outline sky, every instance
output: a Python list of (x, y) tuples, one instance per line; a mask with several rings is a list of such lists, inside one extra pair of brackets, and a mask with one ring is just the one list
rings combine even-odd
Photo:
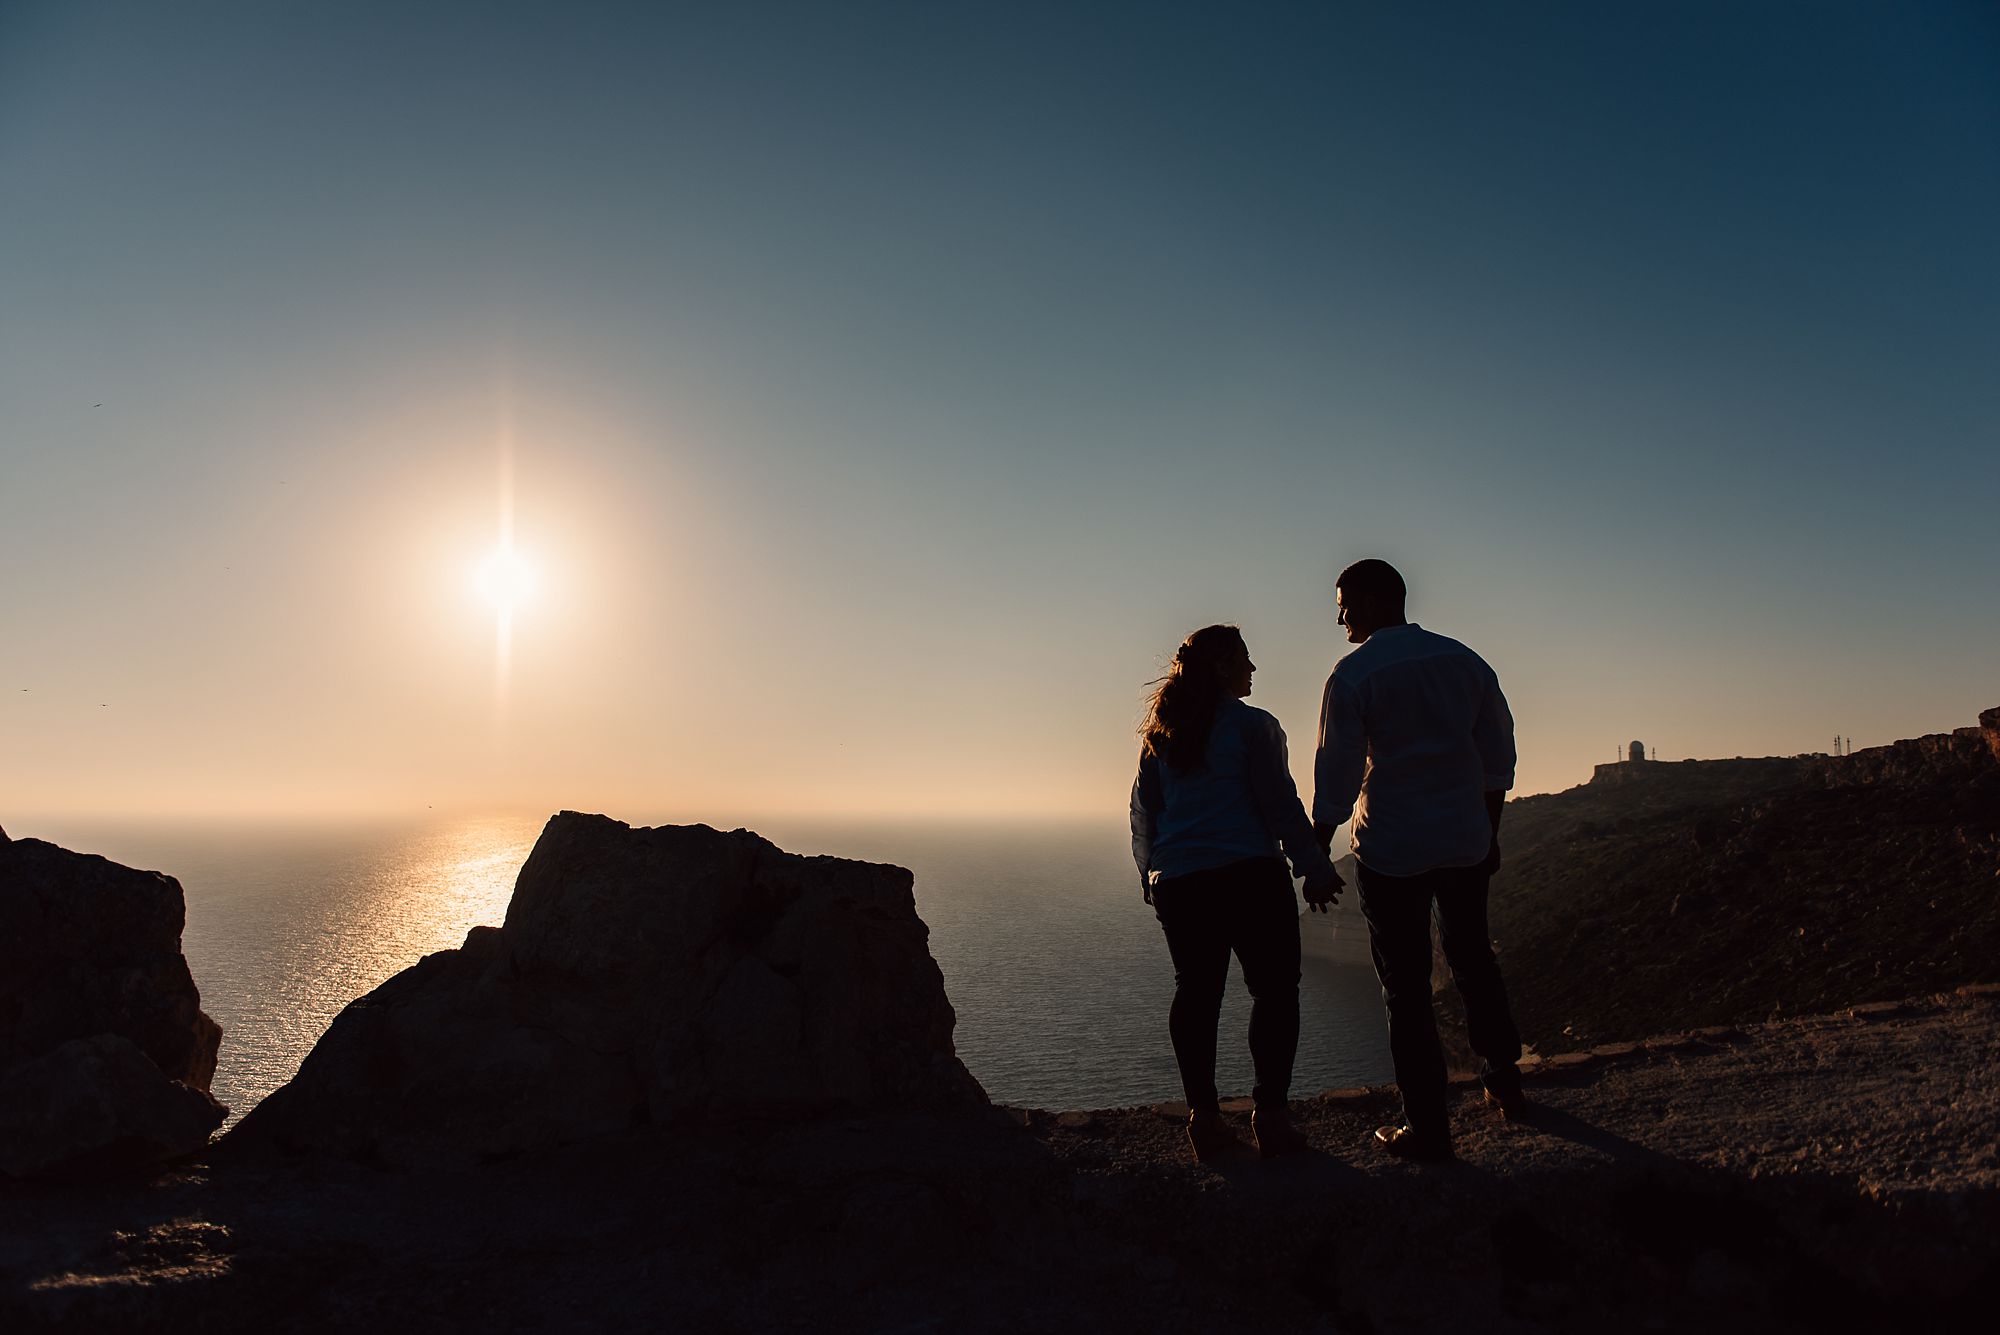
[[(0, 826), (48, 815), (324, 815), (576, 808), (731, 822), (768, 814), (1119, 818), (1131, 779), (1143, 691), (1187, 632), (1217, 620), (1242, 626), (1305, 787), (1324, 676), (1346, 647), (1333, 620), (1333, 576), (1364, 555), (1404, 571), (1415, 621), (1470, 643), (1496, 667), (1517, 717), (1521, 794), (1569, 788), (1636, 737), (1667, 758), (1800, 753), (1952, 729), (1999, 702), (2000, 11), (1985, 3), (1436, 5), (0, 3)], [(506, 524), (536, 584), (510, 615), (503, 671), (497, 613), (474, 582)]]

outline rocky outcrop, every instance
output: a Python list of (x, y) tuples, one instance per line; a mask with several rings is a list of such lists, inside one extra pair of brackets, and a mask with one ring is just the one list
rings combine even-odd
[(406, 1164), (475, 1162), (649, 1124), (794, 1118), (836, 1109), (983, 1107), (984, 1094), (952, 1053), (953, 1014), (915, 909), (911, 873), (898, 867), (789, 854), (747, 830), (724, 833), (702, 826), (634, 828), (601, 816), (564, 812), (551, 819), (522, 870), (503, 927), (473, 929), (462, 948), (431, 955), (344, 1009), (289, 1083), (256, 1107), (226, 1141), (231, 1147), (323, 1151)]
[(2000, 708), (1981, 712), (1979, 725), (1959, 728), (1951, 732), (1895, 741), (1885, 746), (1861, 749), (1844, 756), (1822, 756), (1810, 758), (1811, 780), (1829, 788), (1871, 783), (1906, 786), (1974, 781), (2000, 767)]
[(199, 995), (180, 947), (185, 901), (176, 880), (33, 839), (0, 839), (0, 1141), (0, 1172), (20, 1176), (134, 1168), (199, 1149), (227, 1112), (207, 1095), (222, 1031), (200, 1008)]
[(125, 867), (98, 856), (73, 852), (38, 839), (19, 839), (0, 844), (0, 1068), (49, 1051), (66, 1040), (116, 1032), (134, 1042), (166, 1076), (206, 1090), (212, 1077), (222, 1030), (200, 1010), (199, 993), (179, 947), (185, 911), (181, 885), (170, 876)]

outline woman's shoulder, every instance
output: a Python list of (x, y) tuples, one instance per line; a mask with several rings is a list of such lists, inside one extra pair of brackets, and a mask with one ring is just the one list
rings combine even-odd
[(1225, 701), (1221, 716), (1231, 719), (1238, 728), (1247, 731), (1264, 731), (1282, 735), (1282, 727), (1274, 715), (1240, 699)]

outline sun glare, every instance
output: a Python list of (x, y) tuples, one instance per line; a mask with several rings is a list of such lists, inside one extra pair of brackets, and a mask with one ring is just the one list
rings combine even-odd
[(509, 612), (532, 592), (536, 582), (533, 568), (511, 547), (502, 547), (489, 556), (479, 569), (477, 581), (481, 593), (503, 614)]

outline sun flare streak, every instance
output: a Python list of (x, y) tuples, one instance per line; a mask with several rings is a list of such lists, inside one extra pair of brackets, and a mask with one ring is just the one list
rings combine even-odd
[(503, 407), (498, 446), (498, 545), (479, 567), (474, 578), (479, 591), (496, 612), (495, 707), (504, 708), (510, 671), (512, 630), (515, 609), (534, 592), (538, 580), (535, 568), (515, 549), (513, 541), (513, 444), (511, 423)]

